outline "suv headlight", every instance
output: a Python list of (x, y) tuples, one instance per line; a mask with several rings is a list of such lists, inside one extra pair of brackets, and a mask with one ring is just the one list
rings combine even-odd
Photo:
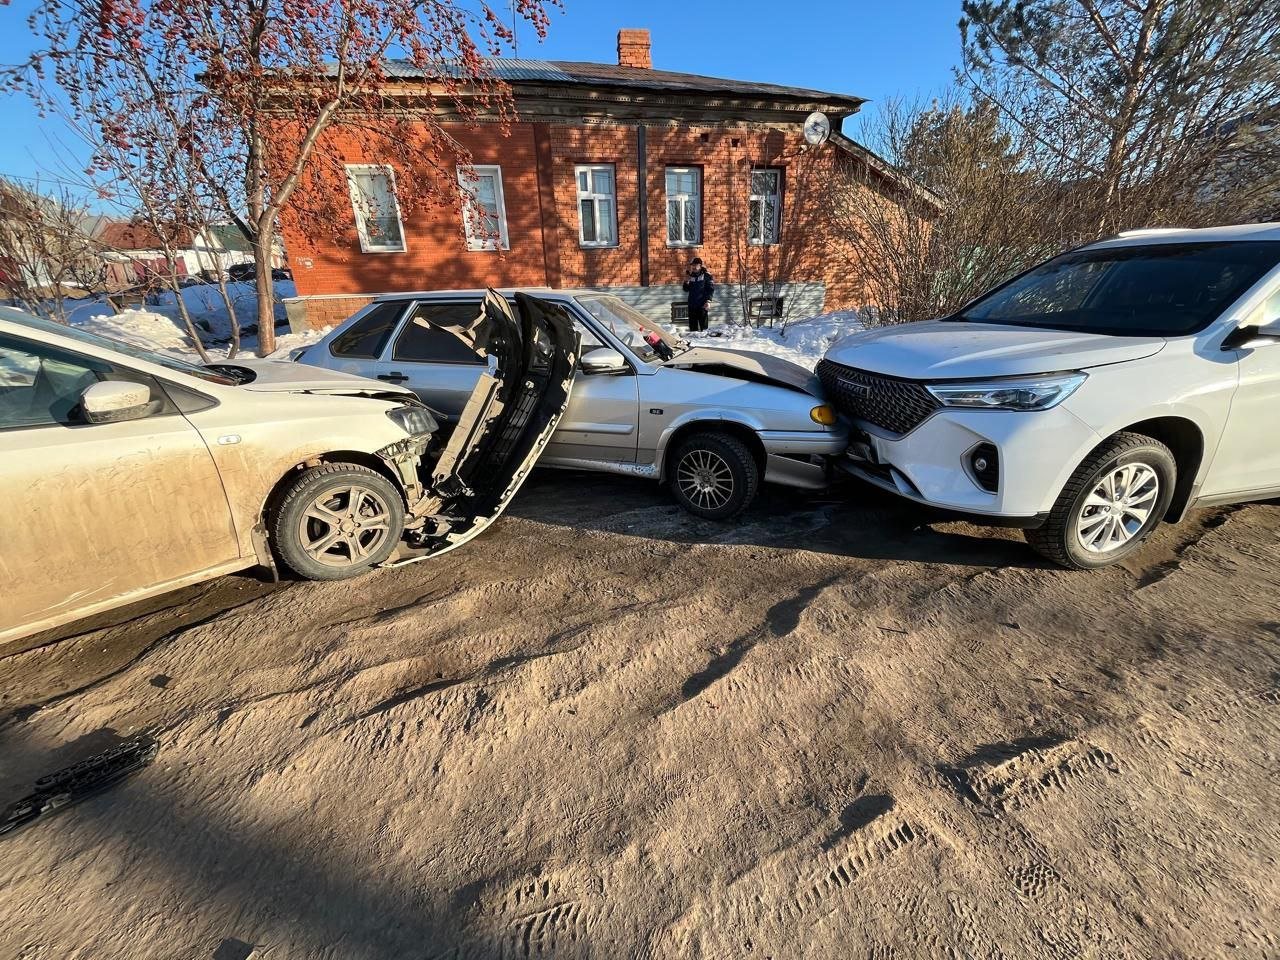
[(978, 382), (974, 381), (926, 384), (926, 388), (943, 406), (954, 407), (1032, 411), (1052, 408), (1070, 396), (1088, 377), (1083, 371), (1073, 373), (1004, 378)]
[(407, 405), (392, 408), (386, 411), (386, 415), (410, 435), (430, 434), (437, 430), (437, 423), (435, 419), (427, 409), (423, 407)]

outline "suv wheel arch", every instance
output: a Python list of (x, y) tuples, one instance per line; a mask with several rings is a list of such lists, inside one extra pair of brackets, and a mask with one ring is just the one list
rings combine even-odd
[[(1141, 434), (1163, 443), (1173, 454), (1177, 467), (1177, 475), (1172, 499), (1163, 519), (1167, 522), (1175, 523), (1181, 520), (1190, 504), (1197, 477), (1204, 457), (1204, 435), (1199, 426), (1192, 420), (1178, 416), (1164, 416), (1141, 421), (1122, 428), (1115, 433), (1135, 433)], [(1115, 434), (1107, 440), (1114, 439)]]

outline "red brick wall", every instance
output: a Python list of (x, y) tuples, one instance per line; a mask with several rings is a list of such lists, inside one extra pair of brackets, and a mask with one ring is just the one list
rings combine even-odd
[[(407, 250), (399, 253), (362, 253), (348, 201), (338, 205), (349, 217), (343, 244), (332, 243), (332, 229), (311, 230), (291, 216), (283, 218), (282, 229), (299, 296), (463, 287), (546, 285), (533, 127), (529, 125), (513, 126), (505, 138), (496, 125), (489, 129), (458, 128), (453, 135), (471, 152), (471, 163), (501, 165), (510, 249), (506, 251), (469, 251), (466, 247), (460, 201), (401, 214)], [(352, 144), (328, 145), (340, 152), (343, 163), (378, 163), (384, 158), (365, 156)], [(416, 174), (411, 171), (395, 170), (397, 181)], [(455, 182), (449, 165), (449, 187)]]
[[(460, 128), (454, 134), (473, 153), (473, 162), (501, 165), (510, 251), (466, 251), (459, 203), (408, 213), (403, 218), (407, 249), (404, 253), (361, 253), (353, 221), (347, 230), (348, 246), (333, 245), (330, 231), (314, 232), (286, 217), (284, 235), (300, 296), (486, 286), (634, 286), (641, 283), (638, 219), (637, 130), (635, 124), (515, 124), (505, 138), (496, 127), (479, 130)], [(827, 286), (827, 309), (858, 305), (861, 289), (854, 252), (835, 239), (830, 222), (830, 180), (838, 164), (854, 162), (831, 144), (813, 150), (804, 144), (797, 122), (795, 132), (723, 126), (647, 126), (649, 284), (680, 283), (689, 258), (700, 255), (720, 282), (823, 281)], [(574, 165), (608, 163), (615, 165), (618, 245), (610, 248), (585, 248), (580, 245)], [(665, 167), (699, 165), (703, 171), (702, 244), (695, 248), (669, 248), (666, 242)], [(749, 246), (746, 236), (749, 171), (752, 164), (784, 168), (781, 242), (767, 247)], [(339, 143), (344, 163), (376, 163), (380, 160)], [(350, 304), (336, 301), (332, 309), (316, 304), (316, 319)], [(397, 179), (416, 174), (397, 169)], [(544, 166), (539, 172), (539, 142)]]

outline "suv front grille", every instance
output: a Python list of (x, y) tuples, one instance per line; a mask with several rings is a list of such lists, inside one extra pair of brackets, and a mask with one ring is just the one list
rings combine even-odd
[(889, 377), (846, 366), (824, 358), (817, 366), (816, 372), (827, 394), (827, 399), (848, 416), (871, 423), (897, 434), (907, 434), (941, 406), (921, 382)]

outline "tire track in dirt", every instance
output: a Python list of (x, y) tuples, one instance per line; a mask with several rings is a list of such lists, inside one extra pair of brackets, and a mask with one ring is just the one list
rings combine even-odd
[(1046, 956), (1066, 960), (1089, 954), (1114, 956), (1118, 938), (1072, 886), (1048, 850), (1016, 814), (1041, 804), (1055, 806), (1061, 797), (1082, 790), (1099, 798), (1107, 792), (1106, 780), (1123, 775), (1121, 765), (1111, 753), (1083, 739), (1058, 735), (1038, 735), (1013, 741), (984, 745), (954, 766), (939, 766), (939, 774), (961, 799), (983, 818), (975, 827), (980, 841), (995, 855), (1016, 895), (1031, 909)]
[(767, 640), (783, 637), (795, 629), (803, 612), (816, 597), (840, 578), (838, 574), (834, 574), (803, 588), (790, 597), (776, 603), (766, 612), (763, 623), (749, 632), (734, 639), (702, 669), (689, 676), (682, 685), (680, 694), (658, 709), (654, 715), (659, 716), (675, 710), (695, 699), (734, 670), (756, 645)]

